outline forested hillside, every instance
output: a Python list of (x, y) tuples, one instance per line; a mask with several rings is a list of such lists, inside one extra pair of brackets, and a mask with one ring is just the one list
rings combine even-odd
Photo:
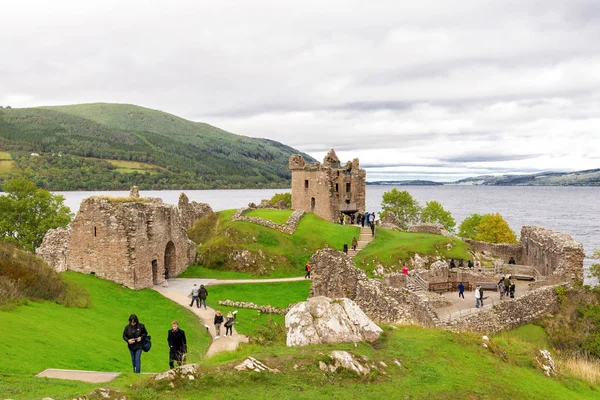
[[(233, 134), (207, 124), (189, 121), (170, 114), (133, 105), (99, 103), (78, 105), (21, 109), (0, 108), (0, 183), (14, 176), (23, 176), (48, 190), (77, 190), (128, 189), (133, 183), (143, 189), (195, 189), (228, 188), (285, 187), (289, 185), (288, 157), (299, 151), (272, 140), (250, 138)], [(304, 154), (305, 159), (314, 160)]]

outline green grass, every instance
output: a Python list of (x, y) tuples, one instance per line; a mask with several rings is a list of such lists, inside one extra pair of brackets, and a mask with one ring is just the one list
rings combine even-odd
[[(333, 224), (311, 213), (306, 213), (301, 220), (296, 231), (291, 235), (253, 223), (241, 221), (232, 222), (231, 217), (235, 210), (228, 210), (223, 212), (219, 212), (213, 234), (197, 248), (200, 258), (204, 260), (202, 265), (211, 270), (234, 270), (238, 272), (249, 272), (237, 268), (235, 262), (231, 261), (229, 255), (233, 253), (248, 250), (257, 255), (262, 252), (262, 256), (257, 256), (265, 272), (269, 277), (288, 277), (304, 275), (304, 265), (318, 249), (330, 247), (341, 251), (344, 243), (350, 244), (353, 237), (358, 237), (360, 232), (357, 226)], [(209, 272), (200, 268), (195, 268), (181, 276), (188, 277), (216, 277)]]
[(261, 209), (257, 209), (249, 212), (245, 214), (245, 216), (252, 217), (257, 217), (274, 222), (280, 224), (285, 225), (293, 211), (291, 210), (277, 210)]
[(164, 168), (156, 165), (145, 163), (132, 161), (116, 160), (104, 160), (117, 167), (115, 171), (122, 173), (131, 173), (135, 172), (142, 173), (156, 174), (161, 171), (164, 171)]
[[(209, 340), (200, 321), (194, 314), (151, 290), (134, 291), (117, 284), (88, 275), (69, 272), (63, 274), (65, 281), (85, 286), (91, 297), (90, 308), (68, 308), (49, 302), (30, 302), (9, 312), (0, 311), (0, 353), (3, 361), (0, 365), (0, 393), (12, 398), (29, 398), (25, 386), (8, 382), (28, 381), (32, 376), (48, 368), (112, 371), (129, 373), (131, 369), (130, 354), (121, 335), (131, 313), (136, 313), (153, 338), (152, 350), (142, 355), (142, 371), (163, 371), (168, 369), (168, 349), (166, 339), (172, 319), (179, 320), (181, 328), (185, 330), (189, 345), (189, 362), (200, 362), (208, 347)], [(45, 395), (52, 395), (63, 390), (71, 396), (81, 393), (79, 384), (68, 384), (61, 382), (55, 385), (53, 380), (35, 378), (34, 382), (41, 389), (46, 389)], [(69, 388), (78, 389), (72, 392)]]
[(370, 272), (377, 263), (394, 268), (399, 270), (404, 262), (406, 262), (417, 253), (422, 256), (427, 255), (439, 256), (446, 259), (454, 258), (468, 260), (471, 256), (468, 250), (468, 245), (459, 239), (444, 237), (445, 236), (422, 233), (415, 233), (401, 232), (380, 228), (376, 232), (374, 240), (367, 245), (354, 259), (354, 261), (358, 267)]
[(20, 168), (18, 166), (14, 161), (12, 158), (11, 154), (7, 152), (0, 152), (0, 174), (15, 173), (20, 172)]
[(203, 267), (199, 265), (193, 265), (177, 277), (182, 278), (192, 278), (215, 279), (225, 279), (229, 280), (232, 279), (270, 279), (274, 276), (257, 276), (250, 273), (237, 272), (233, 271), (223, 270), (210, 269)]
[[(285, 308), (291, 304), (306, 300), (310, 289), (310, 280), (304, 281), (280, 282), (265, 283), (237, 284), (207, 286), (210, 292), (210, 297), (216, 300), (250, 301), (258, 305), (269, 305), (279, 308)], [(215, 301), (214, 307), (218, 307)]]

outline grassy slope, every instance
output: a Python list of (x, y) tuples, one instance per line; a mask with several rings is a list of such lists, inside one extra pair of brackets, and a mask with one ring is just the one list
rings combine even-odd
[(376, 231), (375, 239), (364, 248), (354, 259), (357, 266), (367, 271), (371, 271), (377, 263), (397, 269), (401, 268), (402, 263), (413, 257), (415, 253), (422, 255), (438, 255), (443, 258), (447, 259), (451, 258), (469, 260), (471, 256), (468, 251), (468, 247), (462, 240), (424, 233), (416, 233), (400, 232), (381, 228)]
[[(106, 371), (129, 372), (131, 363), (126, 344), (122, 339), (122, 333), (130, 313), (136, 313), (153, 338), (153, 349), (142, 356), (142, 371), (162, 371), (168, 369), (168, 350), (166, 338), (172, 319), (178, 319), (190, 342), (189, 360), (194, 363), (200, 360), (208, 347), (209, 341), (199, 320), (190, 312), (151, 290), (133, 291), (114, 283), (90, 276), (73, 273), (64, 273), (64, 279), (85, 286), (89, 292), (92, 299), (91, 307), (84, 309), (68, 308), (48, 302), (31, 302), (10, 312), (0, 312), (0, 353), (3, 361), (0, 365), (1, 382), (11, 382), (28, 381), (29, 377), (47, 368), (78, 369)], [(0, 383), (0, 393), (19, 399), (25, 386)], [(49, 396), (55, 388), (51, 380), (45, 386), (39, 383)], [(79, 389), (70, 395), (81, 393)]]
[[(272, 264), (266, 261), (268, 271), (272, 269), (271, 277), (299, 276), (303, 274), (305, 264), (319, 248), (330, 247), (341, 251), (344, 243), (350, 244), (353, 236), (358, 238), (360, 232), (358, 227), (353, 225), (341, 225), (328, 222), (311, 213), (304, 214), (294, 235), (288, 235), (272, 229), (248, 222), (230, 222), (234, 210), (219, 212), (219, 228), (210, 240), (199, 248), (201, 253), (202, 247), (211, 248), (211, 244), (223, 239), (227, 235), (238, 249), (247, 249), (255, 253), (261, 250), (265, 255), (265, 260), (273, 260)], [(398, 232), (379, 228), (376, 233), (374, 240), (353, 259), (358, 267), (370, 272), (377, 261), (394, 269), (400, 269), (401, 265), (416, 253), (423, 255), (438, 255), (444, 258), (462, 258), (466, 260), (471, 258), (466, 244), (462, 240), (429, 234)], [(213, 270), (195, 266), (185, 272), (182, 277), (248, 278), (252, 275), (220, 271), (210, 272)], [(287, 213), (277, 210), (258, 210), (249, 214), (276, 221), (282, 220)], [(211, 264), (206, 266), (212, 268)]]
[(249, 212), (245, 214), (245, 216), (262, 218), (279, 224), (286, 224), (287, 221), (292, 213), (292, 210), (273, 210), (257, 209)]

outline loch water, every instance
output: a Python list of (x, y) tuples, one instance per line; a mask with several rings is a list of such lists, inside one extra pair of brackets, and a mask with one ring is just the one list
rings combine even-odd
[[(474, 213), (500, 213), (518, 236), (523, 225), (533, 225), (568, 234), (583, 244), (586, 254), (590, 254), (596, 249), (600, 249), (600, 187), (548, 187), (526, 186), (457, 186), (453, 185), (435, 186), (391, 186), (367, 185), (366, 207), (369, 212), (381, 212), (381, 201), (383, 193), (395, 187), (399, 190), (406, 190), (423, 205), (428, 201), (439, 201), (446, 210), (450, 211), (458, 224), (466, 217)], [(183, 190), (190, 200), (208, 203), (216, 211), (246, 206), (251, 202), (258, 203), (263, 199), (269, 199), (276, 193), (289, 192), (289, 189), (243, 189), (241, 190)], [(76, 213), (83, 198), (95, 195), (127, 196), (129, 191), (113, 191), (109, 192), (55, 192), (65, 196), (65, 203)], [(142, 197), (157, 197), (168, 203), (177, 204), (181, 190), (162, 190), (160, 191), (140, 191)], [(586, 266), (592, 262), (588, 258)]]

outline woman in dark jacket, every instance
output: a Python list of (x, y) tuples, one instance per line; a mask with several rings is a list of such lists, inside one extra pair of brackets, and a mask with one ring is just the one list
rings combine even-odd
[(123, 333), (123, 339), (127, 342), (131, 357), (134, 373), (140, 373), (141, 367), (142, 339), (148, 334), (144, 325), (139, 322), (138, 318), (135, 314), (131, 314), (129, 318), (129, 323), (125, 327)]

